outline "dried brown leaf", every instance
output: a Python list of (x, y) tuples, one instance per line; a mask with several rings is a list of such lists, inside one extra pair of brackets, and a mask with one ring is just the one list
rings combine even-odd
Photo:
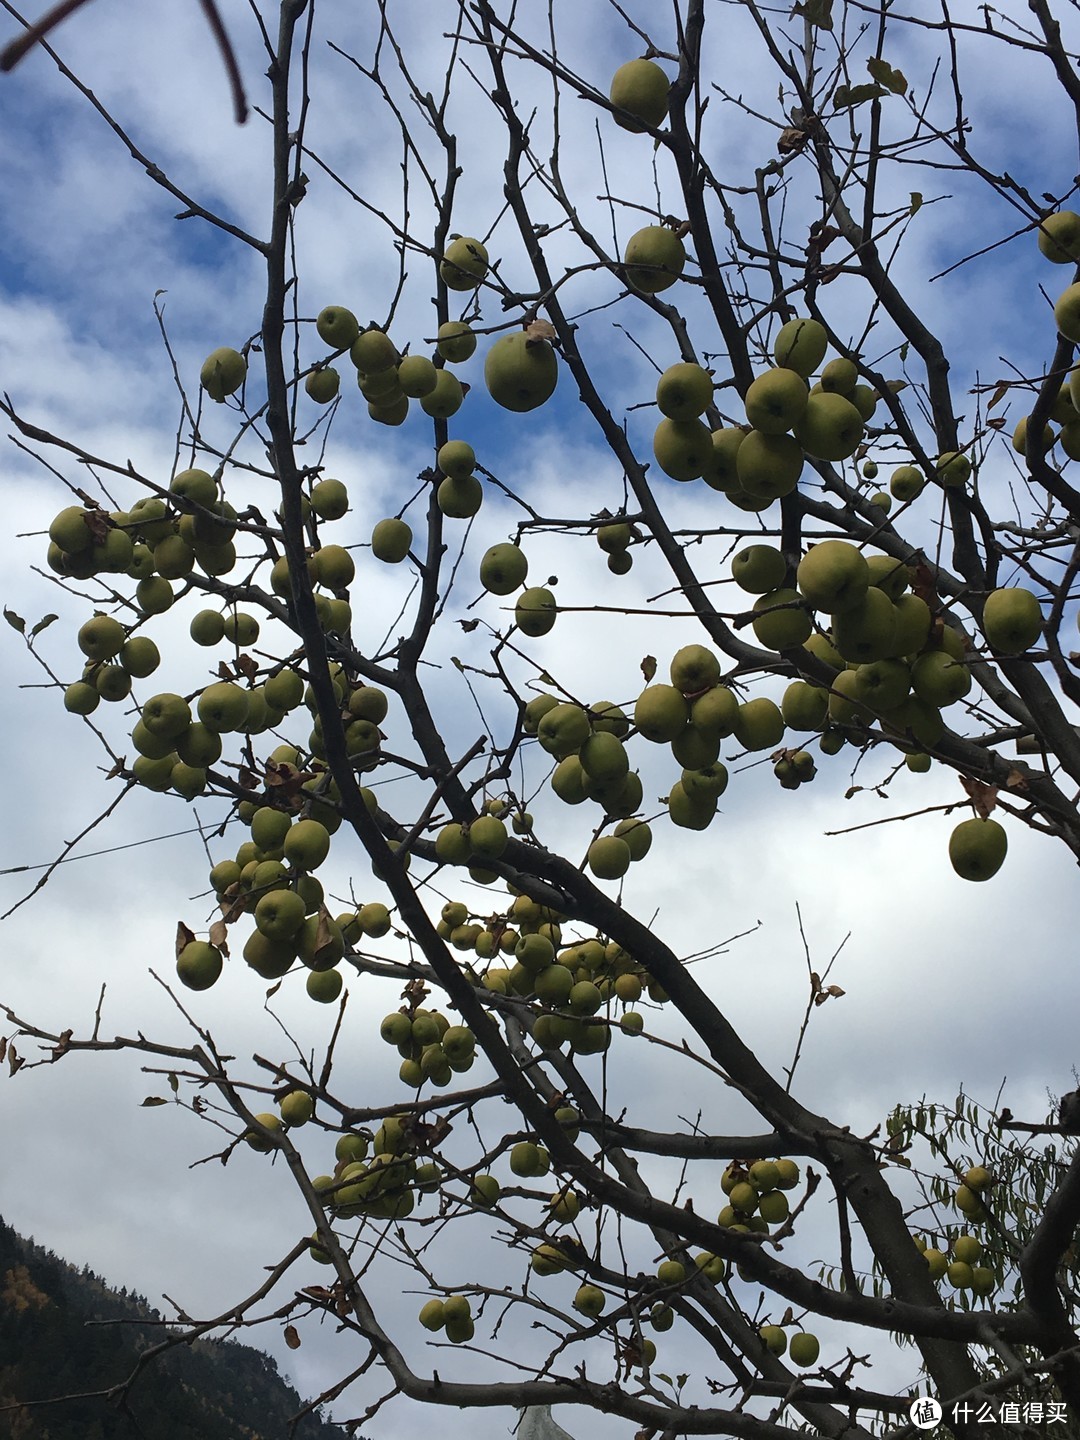
[(839, 998), (845, 995), (846, 992), (840, 987), (834, 984), (830, 984), (826, 989), (829, 996), (833, 998)]
[(984, 819), (988, 818), (995, 808), (997, 803), (998, 787), (987, 785), (980, 781), (961, 775), (960, 782), (963, 788), (971, 800), (978, 815)]
[(228, 956), (228, 933), (227, 922), (223, 919), (213, 922), (209, 931), (209, 943), (221, 950), (224, 955)]
[(159, 1097), (151, 1096), (145, 1098), (141, 1103), (141, 1108), (153, 1108), (163, 1106), (169, 1103), (164, 1097)]
[(284, 1331), (284, 1337), (286, 1345), (291, 1349), (298, 1349), (301, 1345), (301, 1340), (296, 1328), (292, 1325), (288, 1325)]
[(178, 958), (187, 945), (193, 942), (196, 938), (194, 932), (182, 922), (178, 922), (176, 935), (175, 948), (175, 957)]
[(657, 661), (655, 657), (651, 655), (647, 655), (641, 660), (640, 667), (644, 680), (647, 685), (651, 683), (657, 672)]
[(530, 324), (525, 327), (525, 333), (530, 341), (554, 341), (557, 337), (557, 332), (554, 326), (548, 321), (537, 317)]
[(1010, 770), (1006, 782), (1008, 788), (1020, 791), (1027, 791), (1029, 787), (1027, 779), (1023, 773), (1014, 768)]

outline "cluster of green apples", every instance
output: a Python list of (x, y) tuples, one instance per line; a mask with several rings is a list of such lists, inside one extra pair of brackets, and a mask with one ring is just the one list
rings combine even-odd
[(440, 1089), (450, 1084), (454, 1074), (466, 1073), (475, 1061), (475, 1035), (467, 1025), (451, 1025), (446, 1015), (415, 1005), (388, 1014), (381, 1023), (380, 1034), (385, 1042), (396, 1047), (402, 1060), (399, 1072), (401, 1080), (412, 1088), (420, 1088), (426, 1080)]
[(462, 1295), (451, 1295), (444, 1299), (435, 1297), (425, 1303), (418, 1314), (419, 1322), (426, 1329), (433, 1332), (444, 1331), (447, 1339), (453, 1343), (462, 1343), (471, 1340), (474, 1334), (474, 1325), (469, 1298)]
[(175, 597), (171, 582), (184, 579), (196, 569), (212, 578), (229, 572), (237, 560), (233, 540), (237, 527), (237, 512), (220, 496), (217, 483), (207, 471), (193, 468), (178, 472), (165, 492), (140, 498), (128, 511), (107, 512), (93, 505), (64, 507), (51, 521), (46, 561), (55, 574), (82, 581), (97, 575), (124, 575), (137, 581), (134, 602), (141, 615), (156, 615), (170, 608)]
[(820, 1353), (820, 1344), (818, 1338), (809, 1332), (799, 1330), (789, 1338), (783, 1327), (775, 1324), (767, 1324), (759, 1327), (759, 1335), (766, 1348), (774, 1355), (783, 1356), (786, 1352), (791, 1362), (801, 1368), (807, 1368), (816, 1364)]
[[(886, 555), (868, 554), (846, 540), (828, 539), (810, 546), (798, 564), (793, 585), (786, 557), (776, 548), (758, 543), (739, 552), (731, 566), (736, 584), (754, 596), (752, 628), (761, 645), (781, 652), (802, 647), (832, 671), (827, 684), (810, 675), (788, 684), (770, 738), (778, 741), (783, 728), (821, 732), (821, 749), (832, 754), (849, 736), (858, 739), (868, 725), (878, 725), (913, 753), (913, 769), (926, 769), (926, 753), (944, 733), (943, 710), (964, 700), (973, 685), (966, 638), (932, 611), (924, 598), (910, 589), (914, 576), (909, 567)], [(988, 646), (1000, 654), (1019, 654), (1036, 641), (1043, 620), (1037, 597), (1020, 586), (996, 590), (986, 598), (982, 625)], [(958, 874), (969, 880), (988, 880), (1002, 865), (1008, 844), (1003, 826), (990, 818), (976, 817), (957, 826), (950, 840), (950, 861)]]
[[(986, 1261), (983, 1242), (977, 1236), (967, 1232), (961, 1232), (952, 1237), (945, 1249), (930, 1244), (923, 1235), (913, 1236), (915, 1244), (926, 1260), (933, 1280), (946, 1280), (953, 1289), (970, 1292), (976, 1296), (986, 1297), (998, 1286), (998, 1277)], [(986, 1220), (984, 1197), (994, 1181), (986, 1166), (976, 1165), (966, 1170), (954, 1193), (954, 1204), (968, 1223)]]
[[(681, 362), (666, 369), (657, 383), (656, 400), (662, 416), (653, 437), (653, 454), (661, 470), (673, 480), (690, 481), (700, 478), (741, 509), (760, 512), (795, 489), (807, 458), (837, 463), (855, 456), (863, 442), (866, 423), (873, 417), (879, 397), (873, 388), (860, 382), (858, 366), (847, 356), (837, 356), (824, 365), (815, 384), (809, 383), (824, 361), (828, 346), (827, 331), (813, 318), (795, 318), (782, 325), (773, 345), (774, 366), (756, 376), (743, 399), (747, 424), (711, 429), (703, 418), (713, 401), (713, 381), (709, 372), (695, 363)], [(890, 496), (881, 491), (874, 499), (887, 513), (892, 497), (909, 501), (919, 495), (927, 480), (915, 466), (903, 466), (894, 473)], [(944, 487), (964, 486), (971, 474), (970, 461), (961, 452), (946, 452), (935, 460), (931, 478)]]
[(717, 1223), (723, 1228), (769, 1233), (769, 1227), (783, 1225), (789, 1217), (790, 1207), (787, 1193), (799, 1185), (801, 1176), (798, 1163), (788, 1158), (760, 1159), (746, 1166), (733, 1162), (727, 1166), (721, 1178), (721, 1187), (728, 1201), (718, 1214)]

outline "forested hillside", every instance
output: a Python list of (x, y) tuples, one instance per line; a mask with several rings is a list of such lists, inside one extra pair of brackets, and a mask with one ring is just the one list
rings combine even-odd
[(131, 1373), (140, 1352), (162, 1340), (162, 1318), (142, 1296), (114, 1290), (87, 1269), (80, 1270), (18, 1234), (0, 1219), (0, 1440), (284, 1440), (293, 1432), (297, 1440), (346, 1440), (346, 1432), (309, 1415), (290, 1433), (289, 1419), (301, 1409), (302, 1400), (278, 1372), (274, 1359), (254, 1348), (231, 1341), (198, 1341), (160, 1356), (140, 1376), (122, 1406), (99, 1398), (69, 1399), (54, 1405), (7, 1409), (14, 1402), (98, 1391), (118, 1383)]

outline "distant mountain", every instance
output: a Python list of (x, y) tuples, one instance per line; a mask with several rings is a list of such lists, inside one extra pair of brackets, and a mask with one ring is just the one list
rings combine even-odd
[[(9, 1404), (102, 1390), (127, 1378), (142, 1351), (162, 1339), (162, 1317), (140, 1296), (116, 1291), (86, 1268), (81, 1271), (31, 1241), (25, 1240), (0, 1219), (0, 1440), (288, 1440), (290, 1419), (304, 1403), (279, 1373), (272, 1357), (235, 1341), (195, 1341), (159, 1356), (142, 1372), (122, 1406), (100, 1399), (72, 1399), (56, 1404), (6, 1410)], [(295, 1440), (351, 1440), (343, 1429), (310, 1415), (296, 1426)]]

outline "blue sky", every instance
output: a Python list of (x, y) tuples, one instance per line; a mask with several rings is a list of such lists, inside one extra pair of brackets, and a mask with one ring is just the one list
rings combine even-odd
[[(1073, 1082), (1075, 870), (1064, 851), (1011, 823), (1009, 862), (993, 885), (965, 886), (945, 863), (950, 819), (938, 814), (825, 838), (825, 833), (963, 798), (944, 771), (845, 801), (852, 755), (824, 761), (814, 787), (782, 792), (764, 766), (736, 762), (720, 821), (700, 837), (658, 823), (653, 854), (633, 872), (625, 897), (686, 955), (727, 936), (751, 932), (700, 969), (764, 1061), (789, 1063), (805, 1002), (805, 965), (794, 909), (798, 903), (816, 962), (850, 936), (832, 977), (848, 993), (815, 1016), (800, 1073), (805, 1102), (867, 1132), (900, 1100), (953, 1095), (962, 1081), (988, 1105), (1006, 1076), (1011, 1109), (1036, 1118)], [(30, 421), (165, 483), (172, 472), (181, 407), (152, 305), (157, 291), (183, 383), (194, 396), (201, 359), (217, 345), (240, 345), (259, 329), (263, 283), (258, 256), (196, 219), (176, 221), (178, 202), (149, 181), (83, 99), (37, 53), (0, 86), (0, 388)], [(227, 1168), (195, 1164), (215, 1143), (189, 1113), (139, 1107), (161, 1085), (130, 1057), (73, 1058), (3, 1085), (0, 1104), (11, 1162), (0, 1172), (0, 1214), (45, 1245), (151, 1297), (168, 1292), (195, 1314), (221, 1312), (310, 1226), (283, 1173), (244, 1151)], [(176, 921), (205, 915), (207, 858), (194, 824), (213, 829), (223, 803), (135, 794), (78, 851), (144, 844), (61, 866), (42, 894), (3, 923), (0, 1000), (41, 1023), (88, 1027), (104, 979), (108, 1028), (186, 1043), (187, 1031), (147, 968), (170, 974)], [(195, 5), (133, 7), (100, 0), (57, 32), (57, 47), (143, 150), (200, 203), (261, 236), (269, 224), (266, 125), (234, 126), (221, 63)], [(917, 168), (888, 179), (899, 206), (917, 189), (926, 200), (889, 272), (922, 304), (953, 356), (957, 409), (975, 417), (969, 386), (1045, 365), (1055, 340), (1048, 306), (1071, 275), (1044, 262), (1026, 236), (928, 285), (926, 278), (1017, 228), (1015, 211), (956, 173)], [(8, 814), (0, 870), (46, 862), (112, 798), (95, 737), (50, 694), (14, 631), (4, 633)], [(621, 502), (622, 473), (591, 426), (565, 369), (552, 402), (521, 420), (498, 411), (482, 388), (483, 347), (459, 373), (473, 386), (453, 431), (471, 439), (481, 463), (548, 517), (583, 517)], [(343, 360), (343, 401), (326, 444), (325, 469), (348, 482), (353, 509), (332, 539), (358, 548), (358, 628), (373, 647), (409, 600), (410, 574), (382, 570), (364, 550), (374, 521), (399, 509), (432, 459), (431, 431), (417, 415), (395, 432), (371, 425)], [(1046, 67), (973, 36), (961, 45), (974, 154), (1039, 193), (1065, 194), (1077, 167), (1068, 109), (1050, 93)], [(318, 13), (309, 142), (363, 197), (400, 219), (400, 142), (367, 82), (324, 46), (328, 37), (365, 55), (368, 21)], [(347, 304), (367, 323), (386, 316), (398, 263), (388, 232), (314, 165), (298, 217), (299, 315), (309, 322), (324, 304)], [(74, 634), (92, 607), (44, 573), (44, 530), (66, 499), (62, 485), (23, 451), (4, 450), (4, 603), (29, 619), (60, 613), (39, 648), (64, 683), (79, 670)], [(670, 337), (642, 306), (605, 307), (620, 291), (611, 276), (580, 275), (571, 291), (583, 348), (640, 453), (650, 459), (655, 373), (676, 358)], [(696, 632), (686, 622), (595, 613), (568, 617), (528, 652), (574, 694), (633, 704), (645, 654), (666, 662)], [(507, 283), (528, 288), (526, 260), (502, 205), (503, 140), (484, 90), (462, 73), (451, 111), (464, 165), (453, 228), (487, 235)], [(522, 510), (491, 491), (466, 543), (460, 583), (431, 649), (430, 688), (449, 742), (464, 749), (482, 728), (453, 656), (484, 664), (485, 643), (454, 624), (480, 593), (475, 567), (486, 546), (513, 534)], [(648, 551), (623, 580), (610, 577), (591, 538), (534, 533), (526, 540), (531, 581), (557, 574), (564, 604), (648, 606), (671, 582)], [(237, 962), (190, 1010), (234, 1055), (279, 1054), (285, 1044), (255, 979)], [(360, 1096), (397, 1098), (396, 1061), (373, 1035), (395, 992), (370, 980), (356, 981), (340, 1084)], [(557, 4), (561, 56), (599, 88), (641, 45), (610, 10)], [(564, 98), (562, 166), (566, 186), (604, 244), (611, 233), (592, 109)], [(775, 110), (775, 79), (727, 6), (707, 28), (708, 72), (724, 90)], [(644, 1047), (613, 1056), (610, 1079), (642, 1125), (686, 1113), (685, 1080)], [(709, 160), (726, 181), (747, 184), (774, 153), (774, 131), (712, 95)], [(327, 1325), (291, 1353), (274, 1326), (252, 1333), (310, 1395), (357, 1362)], [(422, 1348), (408, 1276), (388, 1260), (378, 1282), (392, 1323), (419, 1365), (485, 1374), (481, 1358)], [(391, 0), (424, 88), (438, 86), (447, 46), (425, 0)], [(599, 120), (611, 188), (650, 205), (650, 145)], [(420, 350), (432, 327), (430, 263), (416, 256), (394, 321), (394, 340)], [(207, 660), (184, 643), (193, 604), (155, 627), (173, 689), (206, 682)], [(703, 485), (658, 481), (680, 526), (736, 526), (738, 514)], [(517, 1281), (515, 1260), (474, 1221), (461, 1227), (460, 1274)], [(293, 985), (273, 1002), (304, 1052), (325, 1045), (330, 1020)], [(885, 52), (924, 96), (939, 37), (909, 29)], [(361, 857), (334, 849), (330, 885), (337, 898), (386, 898)], [(555, 807), (540, 792), (548, 842), (583, 855), (593, 817)], [(259, 38), (240, 9), (229, 21), (252, 103), (265, 104)], [(844, 279), (821, 298), (839, 334), (859, 333), (866, 298)], [(795, 170), (786, 224), (794, 246), (816, 216), (813, 177)], [(547, 156), (551, 84), (522, 76), (521, 111), (537, 106), (537, 153)], [(429, 1422), (405, 1403), (385, 1413), (380, 1440), (410, 1440)], [(675, 779), (667, 756), (640, 754), (649, 808)], [(707, 1126), (742, 1123), (727, 1094), (701, 1091)], [(206, 413), (208, 445), (230, 445), (237, 414), (227, 406)], [(999, 498), (1011, 468), (1003, 442), (984, 470), (987, 493)], [(702, 573), (725, 579), (727, 540), (700, 547)], [(685, 296), (695, 345), (716, 351), (716, 330)], [(825, 1213), (802, 1233), (814, 1259), (834, 1245)], [(584, 258), (569, 235), (548, 241), (556, 269)], [(422, 235), (430, 213), (415, 173), (409, 190), (414, 230)], [(0, 910), (28, 889), (27, 874), (3, 874)], [(474, 1423), (452, 1412), (438, 1419), (449, 1438), (467, 1435)], [(622, 1434), (570, 1414), (560, 1419), (573, 1433)], [(502, 624), (501, 603), (487, 596), (471, 614)], [(664, 157), (657, 162), (663, 205), (677, 203)], [(324, 354), (304, 324), (299, 350), (305, 363)], [(334, 1413), (357, 1414), (376, 1392), (368, 1386)], [(302, 1142), (317, 1172), (328, 1148), (313, 1135)], [(753, 225), (756, 200), (733, 196), (741, 224)], [(50, 457), (69, 481), (86, 479), (70, 459)], [(632, 209), (617, 218), (621, 243), (639, 222)], [(506, 718), (505, 702), (487, 692), (484, 714)], [(389, 719), (407, 749), (407, 718), (395, 707)], [(494, 302), (483, 318), (492, 326), (509, 321)], [(266, 504), (264, 481), (239, 490)], [(119, 504), (139, 493), (116, 484)], [(932, 534), (933, 509), (915, 527)]]

